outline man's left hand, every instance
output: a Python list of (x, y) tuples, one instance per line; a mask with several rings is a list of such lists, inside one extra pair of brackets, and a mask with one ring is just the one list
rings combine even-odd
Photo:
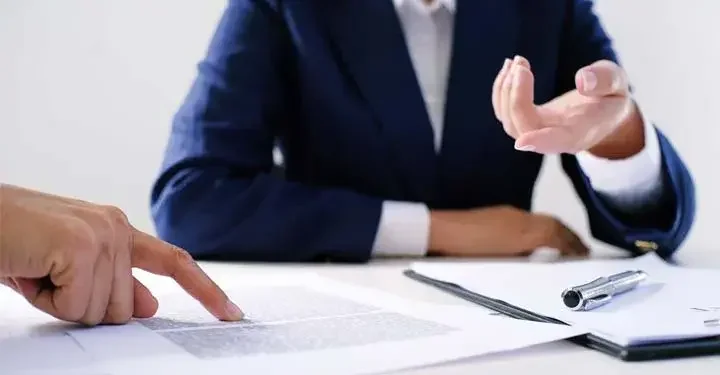
[[(529, 63), (525, 58), (518, 56), (511, 60), (506, 60), (494, 83), (492, 99), (496, 117), (502, 122), (505, 132), (516, 140), (515, 147), (523, 151), (532, 151), (544, 154), (575, 153), (585, 151), (613, 148), (618, 145), (606, 145), (621, 138), (632, 143), (640, 143), (639, 148), (643, 146), (643, 130), (638, 111), (630, 95), (628, 79), (623, 69), (613, 62), (602, 60), (580, 69), (575, 76), (576, 89), (541, 105), (536, 105), (534, 101), (534, 77)], [(630, 127), (630, 132), (623, 130), (626, 125)], [(622, 157), (630, 156), (635, 152), (630, 152)]]

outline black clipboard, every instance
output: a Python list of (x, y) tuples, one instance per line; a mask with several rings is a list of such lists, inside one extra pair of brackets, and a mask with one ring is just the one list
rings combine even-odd
[[(606, 354), (624, 361), (633, 362), (706, 356), (720, 354), (720, 336), (706, 338), (629, 346), (622, 346), (592, 334), (588, 334), (567, 339), (571, 342)], [(487, 297), (470, 291), (457, 285), (433, 279), (410, 270), (405, 270), (404, 275), (412, 279), (435, 287), (471, 302), (512, 318), (540, 322), (560, 324), (567, 324), (556, 319), (531, 312), (500, 300)]]

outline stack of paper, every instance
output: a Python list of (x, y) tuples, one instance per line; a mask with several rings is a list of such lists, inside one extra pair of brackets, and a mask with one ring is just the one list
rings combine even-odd
[[(720, 319), (720, 270), (688, 269), (669, 265), (653, 253), (641, 257), (625, 260), (576, 261), (560, 263), (476, 263), (456, 264), (421, 262), (412, 265), (412, 270), (430, 278), (456, 284), (475, 293), (501, 300), (518, 307), (574, 325), (623, 346), (655, 342), (664, 342), (720, 335), (720, 324), (713, 324), (713, 320)], [(644, 270), (649, 277), (635, 289), (614, 298), (611, 303), (590, 311), (571, 311), (562, 303), (561, 294), (564, 289), (627, 270)]]
[(472, 308), (442, 307), (415, 303), (370, 290), (338, 283), (311, 275), (295, 275), (288, 277), (255, 278), (248, 282), (220, 283), (247, 314), (247, 320), (237, 323), (221, 323), (212, 318), (198, 303), (181, 293), (160, 296), (161, 310), (156, 317), (122, 326), (88, 329), (62, 324), (28, 306), (26, 302), (8, 289), (0, 289), (0, 375), (36, 374), (73, 375), (238, 373), (243, 374), (289, 373), (298, 374), (361, 374), (390, 371), (433, 364), (490, 353), (511, 350), (581, 335), (588, 332), (578, 328), (520, 321), (490, 315)]

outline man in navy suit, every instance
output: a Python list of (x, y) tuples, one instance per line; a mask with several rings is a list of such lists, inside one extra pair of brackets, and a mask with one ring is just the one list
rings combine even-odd
[[(326, 260), (359, 262), (386, 255), (513, 256), (548, 246), (574, 255), (588, 250), (572, 231), (552, 217), (530, 213), (534, 185), (545, 154), (561, 154), (563, 168), (586, 208), (594, 238), (638, 254), (653, 250), (669, 258), (686, 238), (695, 216), (694, 184), (689, 173), (668, 139), (645, 118), (630, 93), (629, 83), (589, 0), (231, 0), (227, 6), (190, 92), (175, 119), (163, 167), (152, 193), (152, 208), (159, 236), (200, 258), (273, 261), (307, 261)], [(273, 150), (277, 144), (284, 158), (284, 175), (274, 173)]]

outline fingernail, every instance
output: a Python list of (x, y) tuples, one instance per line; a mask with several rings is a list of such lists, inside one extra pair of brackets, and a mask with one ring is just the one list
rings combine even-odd
[(232, 318), (236, 320), (240, 320), (244, 318), (244, 314), (240, 308), (232, 302), (228, 300), (226, 307), (226, 313)]
[(595, 74), (590, 71), (587, 70), (582, 72), (583, 87), (584, 91), (590, 91), (594, 89), (596, 87), (597, 83), (597, 78)]
[(531, 145), (519, 146), (516, 143), (515, 148), (516, 150), (523, 151), (534, 151), (535, 149), (535, 147)]
[(505, 57), (501, 70), (506, 70), (511, 63), (511, 60), (506, 58)]

